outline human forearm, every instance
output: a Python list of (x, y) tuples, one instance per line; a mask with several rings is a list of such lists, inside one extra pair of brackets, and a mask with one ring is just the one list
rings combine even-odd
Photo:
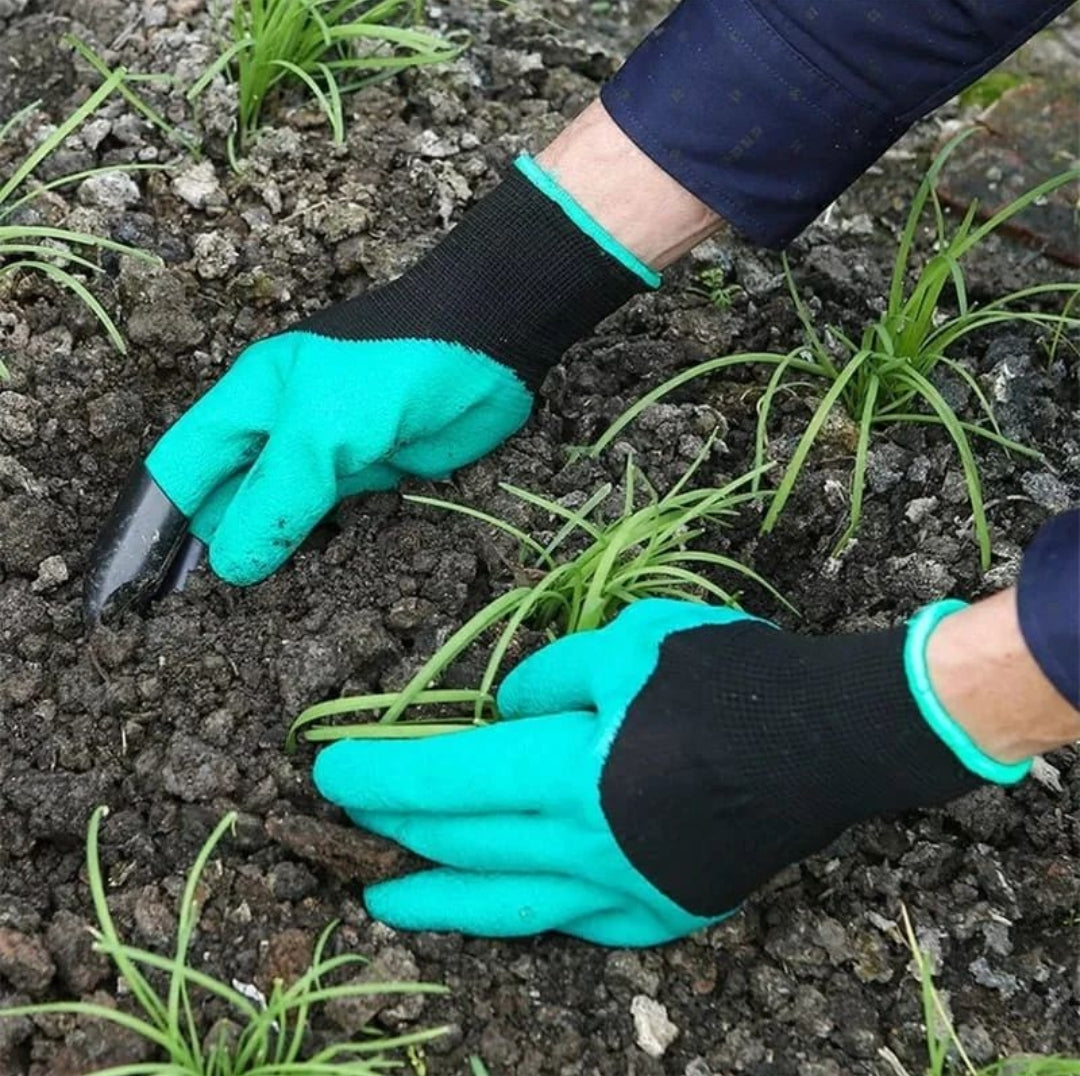
[(622, 244), (654, 269), (665, 268), (724, 225), (721, 217), (672, 178), (630, 140), (613, 121), (600, 101), (593, 102), (538, 155), (538, 161), (578, 203)]

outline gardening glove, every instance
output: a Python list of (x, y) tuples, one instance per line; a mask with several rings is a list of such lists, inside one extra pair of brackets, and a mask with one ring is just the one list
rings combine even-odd
[(663, 599), (634, 603), (605, 628), (561, 638), (526, 660), (507, 677), (497, 697), (503, 721), (482, 729), (407, 741), (341, 740), (320, 753), (313, 772), (317, 788), (359, 824), (443, 866), (369, 887), (365, 896), (371, 915), (396, 927), (513, 937), (554, 930), (606, 945), (633, 946), (663, 943), (722, 919), (776, 871), (826, 845), (851, 824), (874, 814), (942, 803), (988, 780), (1009, 784), (1026, 775), (1030, 762), (1007, 765), (985, 756), (943, 709), (930, 684), (925, 661), (926, 641), (938, 622), (963, 604), (945, 601), (923, 609), (906, 627), (859, 636), (811, 638), (790, 634), (737, 611)]
[(190, 528), (209, 548), (210, 565), (223, 579), (240, 586), (257, 582), (278, 568), (343, 496), (393, 488), (406, 475), (438, 480), (488, 452), (523, 425), (543, 376), (567, 348), (638, 291), (659, 284), (659, 276), (609, 237), (533, 160), (522, 156), (499, 187), (479, 203), (435, 249), (404, 276), (384, 287), (331, 307), (285, 332), (250, 345), (221, 379), (164, 434), (122, 494), (92, 556), (85, 608), (92, 621), (110, 601), (126, 605), (153, 594)]

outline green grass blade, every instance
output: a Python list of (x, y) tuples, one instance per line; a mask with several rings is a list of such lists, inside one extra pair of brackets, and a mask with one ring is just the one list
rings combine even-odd
[[(668, 379), (641, 397), (621, 414), (587, 450), (588, 455), (595, 458), (629, 425), (633, 422), (648, 408), (681, 386), (691, 381), (728, 368), (758, 363), (775, 364), (784, 361), (788, 356), (775, 353), (741, 353), (710, 360), (697, 364)], [(820, 373), (819, 367), (815, 364), (793, 359), (791, 365), (805, 372)]]
[(756, 492), (760, 487), (760, 478), (764, 472), (768, 445), (767, 426), (772, 403), (781, 386), (784, 377), (789, 367), (790, 354), (775, 366), (764, 391), (757, 403), (757, 419), (755, 427), (755, 445), (753, 461), (756, 473), (752, 487)]
[(70, 1015), (103, 1020), (117, 1025), (156, 1045), (166, 1052), (171, 1052), (171, 1041), (168, 1035), (157, 1026), (123, 1011), (104, 1005), (81, 1002), (49, 1002), (0, 1008), (0, 1018), (47, 1016), (51, 1014)]
[[(325, 739), (323, 735), (315, 735), (319, 730), (307, 727), (330, 716), (348, 713), (381, 710), (387, 709), (398, 699), (399, 692), (360, 696), (350, 696), (326, 701), (307, 707), (293, 722), (286, 737), (286, 753), (295, 753), (298, 737), (302, 732), (304, 739), (309, 741)], [(471, 689), (430, 689), (419, 693), (414, 700), (414, 705), (449, 705), (475, 702), (477, 693)]]
[(383, 724), (390, 724), (398, 720), (403, 712), (412, 705), (421, 692), (429, 687), (432, 680), (443, 673), (458, 656), (490, 627), (512, 613), (521, 602), (526, 599), (531, 591), (531, 587), (517, 587), (495, 599), (476, 614), (461, 628), (425, 663), (386, 711), (380, 720)]
[[(76, 265), (93, 273), (103, 272), (99, 266), (80, 256), (60, 249), (43, 245), (0, 242), (0, 258), (6, 258), (16, 254), (33, 254), (40, 258), (56, 258), (70, 265)], [(0, 271), (19, 268), (15, 263), (7, 263)]]
[(0, 274), (22, 269), (32, 269), (50, 278), (77, 296), (94, 315), (120, 354), (126, 354), (126, 344), (117, 327), (108, 313), (101, 304), (82, 282), (62, 268), (51, 263), (30, 259), (26, 259), (0, 267)]
[(599, 539), (602, 533), (599, 528), (587, 520), (581, 512), (567, 508), (555, 501), (519, 487), (506, 483), (500, 483), (500, 488), (523, 501), (570, 522), (577, 528), (584, 531), (593, 540)]
[(853, 356), (840, 372), (816, 409), (791, 459), (767, 512), (762, 525), (762, 533), (768, 533), (773, 529), (789, 497), (810, 452), (833, 407), (840, 398), (848, 382), (853, 378), (871, 353), (863, 351)]
[(833, 556), (837, 556), (844, 549), (859, 526), (861, 518), (869, 450), (869, 439), (875, 413), (880, 384), (878, 377), (872, 374), (864, 398), (851, 485), (849, 523), (833, 549)]
[[(73, 49), (104, 78), (107, 86), (115, 76), (120, 76), (115, 88), (128, 103), (154, 126), (170, 138), (198, 157), (199, 143), (183, 134), (128, 85), (131, 78), (125, 68), (113, 70), (84, 42), (74, 34), (67, 34), (62, 37), (62, 42)], [(0, 195), (0, 203), (4, 199)]]
[[(304, 740), (312, 743), (334, 742), (345, 739), (392, 740), (422, 739), (432, 736), (474, 730), (479, 727), (474, 720), (449, 719), (444, 722), (430, 720), (399, 722), (392, 725), (374, 724), (320, 726), (305, 731)], [(494, 712), (494, 696), (482, 696), (480, 692), (472, 692), (471, 696), (481, 697), (489, 711)], [(415, 700), (414, 705), (424, 705), (424, 699)]]
[(248, 35), (227, 46), (207, 68), (200, 77), (189, 89), (186, 96), (189, 102), (194, 102), (206, 89), (216, 76), (224, 72), (237, 57), (241, 53), (252, 48), (255, 43), (253, 38)]
[(124, 75), (121, 70), (114, 72), (90, 96), (82, 105), (78, 108), (29, 154), (0, 188), (0, 205), (4, 205), (14, 190), (31, 175), (41, 162), (55, 151), (60, 144), (91, 115), (116, 91), (123, 81)]
[(516, 540), (523, 549), (529, 549), (537, 555), (538, 561), (551, 565), (550, 550), (537, 541), (532, 536), (509, 522), (473, 507), (432, 497), (411, 494), (407, 494), (402, 498), (409, 502), (459, 513), (502, 531)]
[[(572, 511), (569, 517), (552, 538), (542, 549), (547, 563), (553, 564), (552, 556), (563, 544), (575, 530), (585, 530), (584, 524), (595, 510), (611, 494), (613, 486), (609, 483), (604, 483), (589, 496), (579, 509)], [(537, 564), (544, 563), (538, 559)]]
[(14, 113), (0, 126), (0, 142), (5, 141), (13, 131), (17, 129), (32, 114), (40, 108), (42, 101), (38, 99), (30, 103)]
[(932, 383), (916, 370), (911, 369), (905, 375), (938, 416), (954, 442), (960, 457), (972, 509), (975, 529), (980, 550), (980, 559), (984, 570), (990, 566), (991, 550), (988, 523), (985, 512), (978, 467), (962, 424), (955, 413)]

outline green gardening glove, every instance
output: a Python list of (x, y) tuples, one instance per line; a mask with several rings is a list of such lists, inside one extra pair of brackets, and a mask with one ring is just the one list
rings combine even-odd
[(659, 277), (620, 246), (530, 159), (521, 157), (500, 187), (477, 205), (433, 251), (399, 280), (323, 311), (287, 331), (251, 345), (219, 381), (165, 433), (122, 494), (94, 552), (87, 589), (87, 613), (94, 619), (116, 593), (132, 601), (159, 584), (163, 564), (188, 527), (209, 546), (210, 565), (225, 580), (240, 585), (258, 582), (279, 567), (342, 497), (394, 487), (406, 475), (440, 479), (493, 449), (525, 423), (541, 378), (565, 350), (636, 292), (659, 283)]
[(653, 598), (635, 603), (606, 628), (565, 637), (530, 657), (508, 676), (497, 697), (503, 721), (491, 727), (416, 741), (342, 741), (321, 752), (313, 774), (318, 790), (360, 824), (440, 864), (438, 868), (369, 887), (364, 897), (373, 916), (396, 927), (510, 936), (556, 930), (605, 945), (646, 946), (679, 937), (724, 917), (776, 871), (824, 846), (848, 826), (873, 814), (944, 802), (988, 780), (1006, 783), (1021, 779), (1030, 764), (1004, 765), (984, 755), (944, 711), (929, 685), (924, 654), (928, 634), (961, 603), (945, 602), (924, 609), (907, 627), (857, 637), (799, 637), (733, 610)]

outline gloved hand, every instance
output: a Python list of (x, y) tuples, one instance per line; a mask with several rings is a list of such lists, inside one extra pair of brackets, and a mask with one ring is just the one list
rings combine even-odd
[(1005, 765), (983, 754), (935, 698), (924, 662), (926, 641), (937, 622), (962, 604), (948, 601), (927, 607), (907, 627), (859, 636), (811, 638), (786, 633), (738, 611), (652, 598), (632, 605), (605, 628), (560, 639), (526, 660), (506, 678), (497, 699), (504, 721), (488, 728), (415, 741), (341, 741), (322, 751), (314, 767), (315, 785), (359, 825), (395, 840), (442, 867), (369, 887), (364, 897), (373, 916), (397, 927), (508, 936), (555, 930), (607, 945), (650, 945), (673, 939), (722, 918), (776, 871), (824, 846), (849, 825), (874, 814), (945, 802), (986, 780), (1010, 783), (1023, 777), (1031, 763)]
[(659, 283), (659, 277), (619, 245), (530, 159), (521, 157), (503, 183), (485, 199), (418, 265), (391, 284), (325, 310), (288, 331), (250, 345), (221, 380), (165, 433), (119, 501), (92, 559), (86, 609), (92, 619), (122, 587), (128, 601), (155, 587), (170, 550), (188, 527), (209, 545), (211, 567), (228, 582), (245, 585), (263, 579), (288, 558), (317, 522), (345, 495), (392, 488), (405, 474), (440, 479), (491, 450), (524, 424), (542, 376), (566, 349), (636, 292)]

